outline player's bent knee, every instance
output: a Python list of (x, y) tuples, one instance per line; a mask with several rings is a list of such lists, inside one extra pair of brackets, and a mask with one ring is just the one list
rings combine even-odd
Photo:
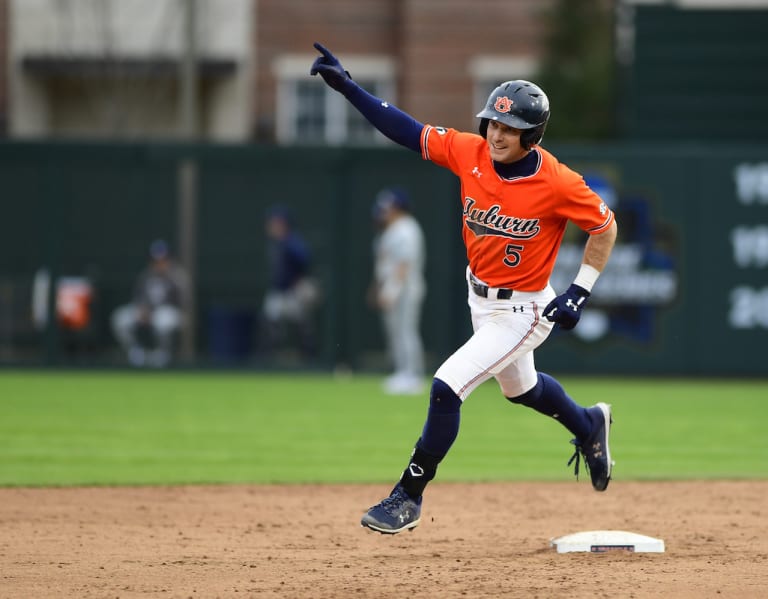
[(434, 377), (430, 393), (430, 410), (441, 413), (455, 413), (459, 412), (462, 404), (461, 400), (451, 388), (443, 381)]

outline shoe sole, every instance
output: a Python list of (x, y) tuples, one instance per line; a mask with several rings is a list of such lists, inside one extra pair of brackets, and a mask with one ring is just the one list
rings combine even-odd
[(613, 421), (611, 413), (611, 405), (601, 402), (596, 404), (596, 407), (599, 407), (603, 415), (605, 424), (605, 449), (607, 461), (607, 473), (606, 484), (603, 489), (594, 489), (598, 491), (605, 491), (611, 479), (613, 463), (610, 452), (610, 445), (609, 441), (610, 429)]
[(383, 534), (396, 534), (406, 530), (413, 530), (420, 522), (420, 518), (416, 520), (407, 524), (401, 528), (395, 529), (382, 528), (372, 523), (364, 521), (365, 520), (361, 521), (361, 526)]

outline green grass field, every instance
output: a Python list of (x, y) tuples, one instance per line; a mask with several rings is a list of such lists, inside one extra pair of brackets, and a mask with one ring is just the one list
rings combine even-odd
[[(0, 371), (0, 485), (160, 484), (254, 482), (393, 482), (399, 475), (420, 432), (426, 412), (427, 397), (389, 397), (380, 392), (380, 377), (366, 376), (335, 378), (329, 375), (204, 372), (118, 372)], [(768, 381), (560, 378), (568, 391), (580, 403), (611, 402), (615, 421), (612, 436), (616, 480), (719, 478), (764, 478), (768, 476)], [(573, 474), (565, 465), (572, 451), (569, 433), (554, 421), (504, 400), (493, 381), (474, 392), (463, 407), (461, 434), (438, 474), (441, 481), (538, 480), (570, 480)]]

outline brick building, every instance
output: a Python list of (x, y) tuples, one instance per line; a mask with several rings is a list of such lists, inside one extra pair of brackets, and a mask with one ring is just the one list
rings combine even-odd
[[(345, 124), (354, 129), (356, 122), (335, 92), (317, 85), (305, 76), (315, 54), (311, 44), (318, 39), (340, 56), (349, 72), (369, 90), (388, 99), (421, 120), (459, 127), (473, 127), (475, 114), (494, 85), (504, 79), (534, 76), (540, 50), (541, 12), (548, 3), (537, 0), (481, 0), (469, 3), (463, 0), (370, 0), (330, 0), (321, 3), (302, 0), (267, 1), (259, 2), (256, 19), (256, 46), (255, 112), (258, 137), (269, 136), (273, 130), (277, 139), (285, 141), (309, 141), (302, 137), (306, 124), (314, 137), (323, 135), (326, 142), (363, 141), (370, 132), (361, 127), (344, 132)], [(306, 114), (304, 110), (316, 110), (320, 100), (326, 112)]]
[[(0, 125), (8, 136), (19, 138), (171, 138), (183, 131), (185, 57), (194, 56), (195, 135), (214, 141), (255, 141), (305, 144), (326, 143), (376, 144), (385, 142), (307, 71), (315, 56), (312, 43), (318, 39), (337, 52), (352, 75), (374, 93), (382, 95), (420, 119), (460, 127), (474, 127), (473, 117), (493, 84), (508, 78), (534, 76), (540, 50), (541, 14), (550, 0), (323, 0), (131, 0), (0, 0)], [(191, 8), (195, 35), (191, 46), (184, 27)]]

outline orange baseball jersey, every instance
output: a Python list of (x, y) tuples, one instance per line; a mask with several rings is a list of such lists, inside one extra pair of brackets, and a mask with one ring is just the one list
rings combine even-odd
[(522, 291), (539, 291), (547, 286), (568, 221), (572, 221), (589, 235), (605, 231), (612, 223), (614, 215), (601, 198), (586, 185), (582, 176), (561, 163), (551, 154), (539, 146), (533, 147), (540, 160), (533, 175), (508, 180), (499, 176), (494, 169), (486, 140), (479, 135), (425, 125), (421, 135), (422, 157), (449, 169), (460, 178), (463, 207), (463, 223), (462, 232), (470, 268), (474, 275), (492, 287), (510, 288)]

